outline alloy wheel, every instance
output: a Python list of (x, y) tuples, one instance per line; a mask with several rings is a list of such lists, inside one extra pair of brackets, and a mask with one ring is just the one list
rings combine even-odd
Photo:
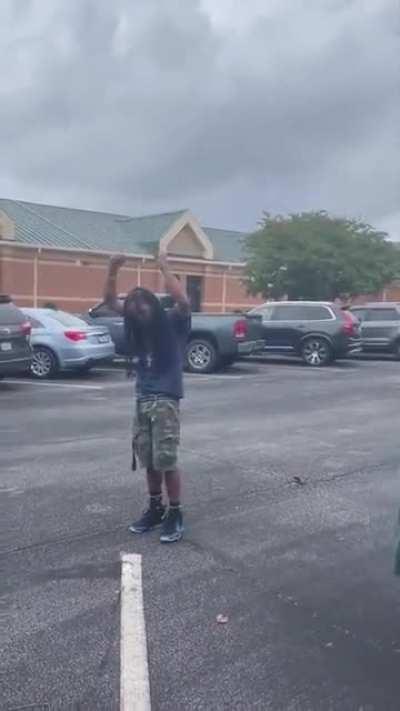
[(31, 370), (34, 376), (38, 378), (45, 378), (49, 377), (53, 369), (53, 360), (51, 355), (48, 351), (42, 350), (36, 350), (33, 355), (31, 366)]
[(311, 338), (304, 344), (302, 353), (305, 361), (308, 365), (318, 367), (327, 364), (330, 359), (330, 349), (328, 344), (321, 339), (316, 338), (314, 339)]

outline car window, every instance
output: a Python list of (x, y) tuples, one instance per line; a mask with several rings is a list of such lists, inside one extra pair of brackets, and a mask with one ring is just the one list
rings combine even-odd
[(87, 328), (87, 323), (81, 319), (68, 313), (59, 311), (45, 313), (47, 317), (58, 322), (63, 326), (74, 328), (83, 329)]
[(394, 308), (382, 308), (380, 309), (369, 309), (367, 315), (367, 321), (379, 321), (381, 322), (396, 321), (400, 319), (400, 315), (398, 311)]
[(25, 318), (21, 310), (16, 307), (13, 303), (9, 303), (5, 304), (0, 304), (0, 325), (9, 325), (18, 324), (24, 322)]
[(27, 319), (30, 323), (32, 327), (33, 328), (44, 328), (43, 323), (42, 323), (36, 318), (29, 314), (27, 315)]
[(292, 305), (283, 305), (275, 306), (272, 313), (271, 320), (274, 321), (295, 321), (305, 319), (308, 317), (305, 314), (305, 307), (302, 305), (290, 304)]
[(306, 305), (302, 307), (303, 311), (303, 315), (302, 318), (313, 321), (332, 320), (332, 314), (330, 310), (325, 306), (315, 304), (317, 305)]
[(366, 318), (367, 310), (365, 309), (351, 309), (350, 313), (355, 316), (358, 320), (362, 322)]
[(114, 317), (118, 314), (107, 305), (105, 304), (100, 304), (99, 306), (95, 307), (91, 310), (90, 314), (93, 318), (102, 317)]
[(264, 321), (265, 320), (270, 320), (272, 314), (273, 308), (270, 304), (269, 306), (265, 306), (254, 309), (251, 310), (250, 314), (254, 314), (261, 315)]

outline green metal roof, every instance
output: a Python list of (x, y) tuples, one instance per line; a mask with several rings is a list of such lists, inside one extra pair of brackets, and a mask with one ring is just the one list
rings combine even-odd
[[(139, 217), (52, 206), (0, 198), (0, 208), (15, 222), (16, 242), (34, 246), (113, 252), (121, 252), (143, 254), (153, 254), (154, 247), (174, 222), (188, 210), (183, 210)], [(216, 261), (242, 261), (241, 247), (245, 233), (210, 228), (203, 228), (214, 247)]]
[(203, 230), (209, 238), (214, 248), (214, 257), (216, 261), (239, 262), (244, 262), (243, 249), (243, 244), (247, 234), (242, 232), (205, 227), (204, 226)]

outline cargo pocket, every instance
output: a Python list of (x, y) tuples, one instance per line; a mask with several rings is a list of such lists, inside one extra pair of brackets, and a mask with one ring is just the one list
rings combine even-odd
[(155, 468), (160, 471), (174, 470), (177, 466), (178, 452), (178, 448), (180, 440), (180, 427), (179, 406), (172, 402), (161, 402), (153, 422), (153, 456)]
[(132, 452), (135, 456), (135, 462), (138, 461), (141, 467), (147, 469), (152, 468), (152, 443), (151, 422), (149, 414), (147, 411), (141, 411), (139, 409), (133, 422), (132, 437)]

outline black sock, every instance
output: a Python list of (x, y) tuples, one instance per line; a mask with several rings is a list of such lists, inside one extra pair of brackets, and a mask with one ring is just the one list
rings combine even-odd
[(150, 506), (158, 508), (162, 506), (162, 492), (155, 494), (150, 494)]
[(170, 501), (169, 506), (169, 508), (174, 509), (179, 509), (180, 507), (180, 501)]

